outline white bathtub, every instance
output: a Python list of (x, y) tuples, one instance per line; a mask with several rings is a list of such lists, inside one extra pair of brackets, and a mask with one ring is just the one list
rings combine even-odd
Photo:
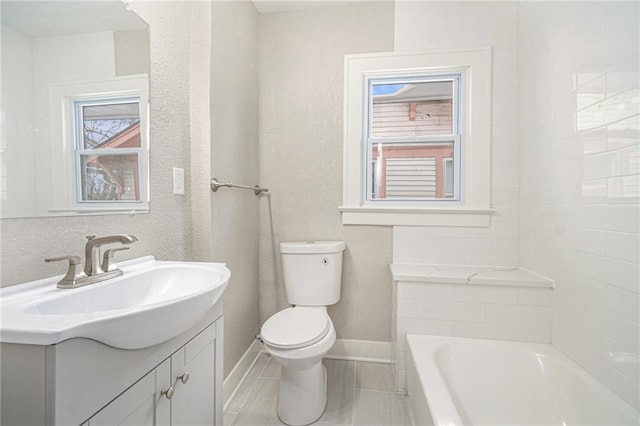
[(415, 425), (566, 425), (638, 425), (638, 413), (585, 371), (551, 345), (435, 336), (407, 335), (407, 383), (410, 409)]

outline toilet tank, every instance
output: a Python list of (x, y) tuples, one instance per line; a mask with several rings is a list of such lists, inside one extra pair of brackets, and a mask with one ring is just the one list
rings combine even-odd
[(347, 245), (342, 241), (310, 241), (306, 242), (284, 242), (280, 244), (284, 276), (284, 280), (288, 301), (291, 305), (310, 306), (325, 306), (337, 303), (340, 298), (343, 251)]

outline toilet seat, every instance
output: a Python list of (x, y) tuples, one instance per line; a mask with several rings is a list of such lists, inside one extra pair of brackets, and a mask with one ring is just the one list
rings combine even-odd
[(266, 344), (281, 349), (293, 349), (305, 347), (312, 345), (323, 339), (332, 327), (328, 316), (325, 310), (314, 307), (297, 307), (295, 308), (287, 308), (271, 316), (264, 324), (261, 330), (261, 337)]

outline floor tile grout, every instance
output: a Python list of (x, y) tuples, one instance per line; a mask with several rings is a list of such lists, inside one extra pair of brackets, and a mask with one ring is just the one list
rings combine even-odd
[[(271, 360), (271, 358), (269, 355), (269, 361), (267, 361), (251, 384), (248, 385), (247, 393), (247, 397), (242, 403), (237, 411), (225, 410), (226, 412), (238, 415), (242, 410), (246, 404), (248, 400), (248, 396), (250, 395), (265, 369)], [(260, 363), (260, 358), (265, 354), (261, 353), (256, 359), (247, 373), (245, 377), (248, 377), (252, 369), (256, 367), (256, 364)], [(240, 387), (245, 383), (240, 383)], [(237, 392), (234, 397), (235, 399), (237, 396)], [(229, 405), (231, 405), (231, 401), (229, 401)]]
[(350, 425), (353, 426), (355, 423), (355, 418), (357, 406), (358, 404), (356, 398), (356, 388), (358, 369), (358, 362), (354, 360), (354, 370), (353, 385), (352, 398), (353, 404), (351, 412), (351, 421)]
[[(407, 396), (395, 391), (395, 386), (390, 390), (386, 389), (393, 377), (392, 365), (362, 366), (367, 362), (351, 360), (326, 359), (334, 363), (332, 369), (332, 388), (334, 392), (344, 392), (351, 395), (351, 403), (347, 398), (336, 406), (336, 402), (332, 403), (332, 414), (327, 418), (318, 421), (318, 426), (353, 426), (362, 421), (367, 422), (368, 411), (371, 407), (372, 401), (383, 401), (383, 412), (390, 413), (397, 413), (398, 408), (403, 413), (400, 418), (408, 417), (408, 410), (406, 401), (398, 401), (390, 395)], [(267, 354), (261, 354), (262, 359), (256, 361), (252, 367), (255, 371), (250, 370), (246, 377), (252, 377), (252, 382), (247, 384), (241, 395), (244, 399), (235, 410), (228, 410), (224, 412), (231, 417), (231, 425), (243, 426), (257, 424), (282, 424), (277, 417), (276, 406), (273, 396), (280, 378), (274, 377), (279, 366), (275, 360)], [(397, 414), (386, 414), (379, 419), (382, 423), (377, 424), (390, 426)], [(353, 370), (353, 378), (346, 382), (339, 379), (340, 371), (344, 371)], [(257, 403), (255, 398), (265, 398), (265, 395), (273, 395), (266, 398), (265, 403)], [(368, 386), (379, 389), (370, 389), (361, 386)], [(263, 376), (268, 372), (268, 376)]]

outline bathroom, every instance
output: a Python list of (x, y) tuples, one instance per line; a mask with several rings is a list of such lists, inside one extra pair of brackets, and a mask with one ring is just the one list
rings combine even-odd
[[(63, 265), (44, 263), (43, 258), (82, 253), (86, 235), (133, 234), (139, 240), (116, 259), (130, 259), (151, 254), (162, 260), (225, 262), (233, 275), (224, 295), (224, 376), (230, 389), (240, 381), (232, 373), (257, 346), (254, 338), (267, 318), (287, 306), (278, 247), (282, 241), (345, 240), (341, 301), (328, 309), (339, 343), (331, 356), (392, 362), (393, 282), (389, 264), (485, 265), (526, 268), (554, 281), (551, 333), (540, 339), (551, 343), (628, 403), (638, 408), (640, 214), (639, 210), (639, 11), (637, 2), (368, 2), (128, 1), (128, 6), (150, 25), (150, 118), (149, 213), (127, 215), (2, 218), (1, 282), (3, 287), (64, 273)], [(488, 226), (343, 225), (344, 93), (344, 55), (383, 52), (412, 52), (489, 47), (492, 51), (490, 194), (492, 212)], [(269, 188), (269, 196), (224, 188), (212, 194), (208, 183), (211, 178)], [(172, 171), (174, 167), (185, 169), (185, 195), (172, 194)], [(596, 124), (576, 125), (591, 109), (596, 109)], [(615, 353), (631, 354), (632, 362), (616, 363)], [(494, 339), (507, 339), (500, 330), (492, 330)], [(464, 337), (480, 337), (471, 326)], [(433, 334), (442, 334), (434, 323)]]

